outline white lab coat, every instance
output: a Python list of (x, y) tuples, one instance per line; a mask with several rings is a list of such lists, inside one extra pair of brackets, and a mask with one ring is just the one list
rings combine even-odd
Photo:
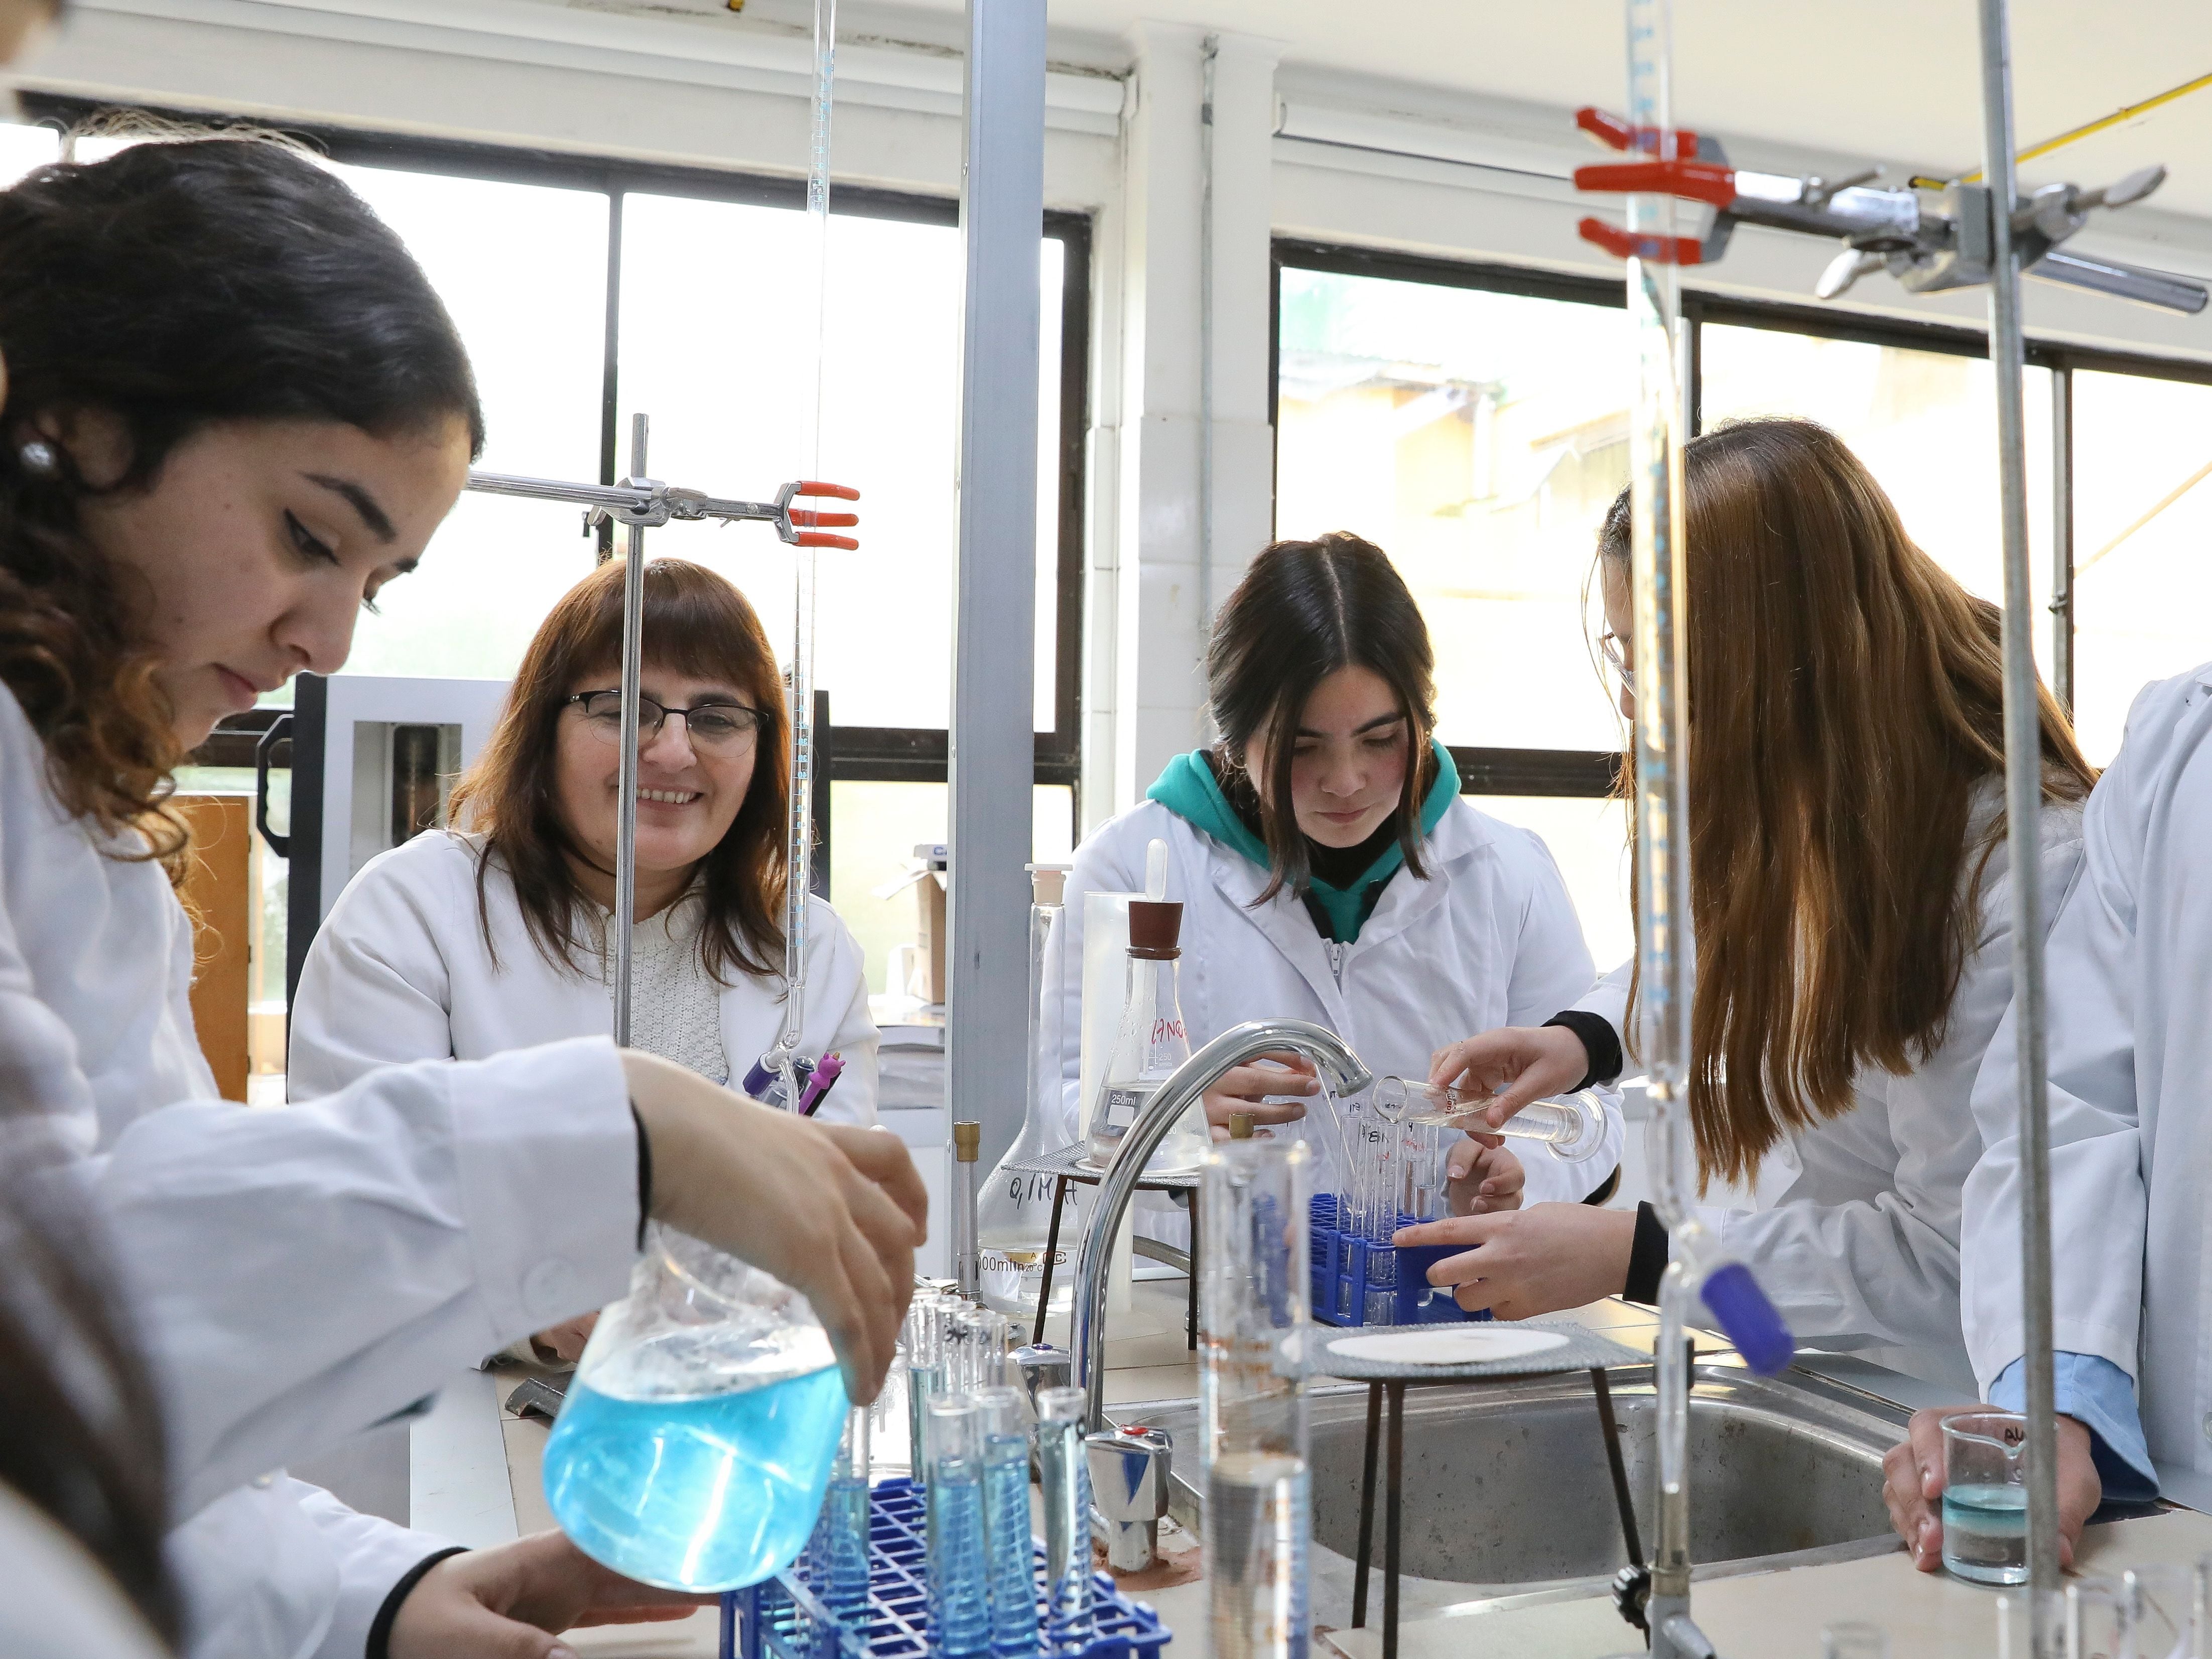
[[(1758, 1209), (1702, 1209), (1729, 1252), (1749, 1265), (1800, 1343), (1833, 1351), (1860, 1352), (1878, 1363), (1963, 1390), (1972, 1380), (1960, 1329), (1960, 1265), (1962, 1188), (1982, 1152), (1970, 1099), (1984, 1055), (2012, 998), (2012, 946), (2008, 848), (1992, 849), (1982, 880), (1979, 926), (1962, 968), (1941, 1046), (1909, 1074), (1863, 1066), (1852, 1081), (1856, 1104), (1846, 1114), (1793, 1133), (1771, 1152), (1761, 1172)], [(2041, 866), (2045, 893), (2062, 892), (2081, 865), (2081, 806), (2052, 803), (2041, 814)], [(1631, 963), (1621, 964), (1583, 1004), (1625, 1031)], [(1994, 780), (1979, 788), (1969, 822), (1972, 846), (2002, 811), (2002, 788)]]
[[(2082, 872), (2070, 890), (2046, 889), (2045, 903), (2057, 910), (2048, 944), (2048, 1053), (2055, 1347), (2105, 1358), (2137, 1380), (2143, 1428), (2153, 1459), (2203, 1471), (2212, 1464), (2212, 1229), (2206, 1226), (2206, 1187), (2212, 1152), (2212, 664), (2143, 690), (2130, 711), (2123, 749), (2094, 790), (2085, 813)], [(1987, 1151), (1967, 1183), (1964, 1288), (1967, 1338), (1984, 1389), (2022, 1351), (2014, 1009), (1989, 1049), (1973, 1099)]]
[[(477, 1059), (565, 1037), (611, 1032), (611, 999), (594, 960), (580, 972), (556, 969), (530, 938), (505, 866), (495, 858), (485, 886), (496, 966), (479, 919), (477, 880), (480, 837), (432, 830), (372, 860), (343, 890), (311, 946), (291, 1007), (288, 1085), (295, 1098), (337, 1090), (380, 1065), (428, 1058)], [(870, 1017), (862, 950), (826, 901), (809, 899), (808, 979), (802, 1048), (812, 1054), (840, 1052), (847, 1065), (818, 1111), (823, 1120), (870, 1125), (876, 1118), (878, 1032)], [(776, 1039), (784, 1017), (781, 974), (765, 980), (738, 973), (720, 994), (720, 1034), (733, 1087)]]
[(190, 1652), (229, 1659), (357, 1658), (376, 1607), (404, 1570), (445, 1541), (358, 1515), (280, 1474), (283, 1462), (333, 1444), (417, 1401), (487, 1351), (624, 1292), (637, 1227), (635, 1129), (615, 1049), (600, 1038), (477, 1065), (395, 1067), (311, 1106), (258, 1112), (218, 1101), (191, 1024), (191, 929), (159, 866), (113, 859), (58, 805), (45, 780), (43, 749), (12, 696), (0, 687), (0, 1099), (40, 1112), (84, 1158), (55, 1177), (79, 1181), (107, 1226), (139, 1338), (163, 1391), (177, 1527), (168, 1548), (188, 1599)]
[[(1146, 801), (1100, 826), (1076, 851), (1063, 914), (1067, 984), (1057, 987), (1062, 1000), (1063, 1125), (1071, 1142), (1079, 1134), (1084, 896), (1092, 891), (1142, 891), (1149, 842), (1167, 844), (1166, 897), (1183, 903), (1178, 991), (1192, 1048), (1248, 1020), (1288, 1017), (1312, 1021), (1338, 1034), (1373, 1073), (1425, 1079), (1435, 1048), (1500, 1024), (1541, 1023), (1588, 991), (1595, 972), (1571, 899), (1541, 837), (1452, 800), (1425, 843), (1426, 880), (1400, 870), (1352, 943), (1325, 941), (1302, 901), (1286, 889), (1254, 908), (1269, 873), (1159, 803)], [(1607, 1139), (1594, 1158), (1572, 1164), (1516, 1146), (1528, 1172), (1528, 1199), (1581, 1200), (1616, 1169), (1623, 1134), (1618, 1107), (1608, 1104)], [(1335, 1178), (1326, 1133), (1314, 1133), (1316, 1190)]]

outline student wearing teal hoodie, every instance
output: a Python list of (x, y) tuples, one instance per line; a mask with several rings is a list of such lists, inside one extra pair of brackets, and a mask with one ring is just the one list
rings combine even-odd
[[(1167, 844), (1167, 898), (1182, 903), (1180, 1002), (1193, 1048), (1249, 1019), (1303, 1018), (1336, 1031), (1374, 1073), (1427, 1078), (1433, 1051), (1486, 1022), (1540, 1021), (1582, 998), (1595, 975), (1558, 868), (1540, 837), (1469, 806), (1449, 753), (1434, 736), (1432, 650), (1419, 607), (1385, 554), (1357, 537), (1340, 533), (1265, 549), (1217, 614), (1207, 659), (1209, 702), (1220, 743), (1171, 759), (1140, 803), (1099, 828), (1077, 849), (1063, 923), (1075, 932), (1065, 960), (1080, 961), (1085, 894), (1142, 890), (1149, 843)], [(1570, 1165), (1548, 1152), (1464, 1147), (1467, 1201), (1496, 1208), (1541, 1199), (1581, 1200), (1608, 1180), (1619, 1159), (1618, 1112), (1597, 1159)], [(1291, 1055), (1232, 1070), (1207, 1095), (1206, 1111), (1218, 1127), (1236, 1109), (1293, 1133), (1316, 1085), (1309, 1064)], [(1059, 986), (1064, 1003), (1063, 1101), (1070, 1139), (1079, 1125), (1079, 986)], [(1333, 1182), (1325, 1136), (1315, 1136), (1318, 1186)]]

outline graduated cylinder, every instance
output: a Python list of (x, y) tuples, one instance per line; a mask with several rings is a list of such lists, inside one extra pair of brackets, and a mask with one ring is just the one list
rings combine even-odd
[(1310, 1483), (1304, 1376), (1310, 1335), (1309, 1223), (1312, 1157), (1302, 1141), (1250, 1139), (1212, 1146), (1202, 1158), (1201, 1417), (1206, 1492), (1205, 1571), (1209, 1582), (1212, 1644), (1216, 1659), (1304, 1659), (1308, 1651), (1307, 1553), (1310, 1526)]

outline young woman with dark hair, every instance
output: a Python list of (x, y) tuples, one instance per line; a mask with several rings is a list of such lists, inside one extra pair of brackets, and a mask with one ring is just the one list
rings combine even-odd
[[(526, 650), (497, 728), (451, 799), (455, 831), (430, 831), (370, 861), (340, 896), (312, 945), (291, 1006), (289, 1083), (304, 1098), (338, 1090), (379, 1066), (419, 1059), (475, 1059), (611, 1026), (620, 723), (618, 684), (623, 565), (617, 559), (578, 585), (556, 605)], [(697, 565), (664, 558), (645, 569), (643, 712), (638, 790), (632, 1044), (722, 1083), (737, 1083), (777, 1038), (783, 1017), (782, 928), (789, 759), (782, 681), (772, 648), (750, 605), (727, 580)], [(860, 948), (824, 900), (811, 899), (805, 1048), (842, 1054), (845, 1067), (817, 1113), (824, 1121), (874, 1122), (877, 1047)], [(589, 1316), (536, 1334), (540, 1352), (574, 1361), (592, 1325)]]
[[(1750, 1264), (1801, 1342), (1873, 1352), (1885, 1363), (1942, 1382), (1964, 1371), (1959, 1300), (1961, 1185), (1981, 1151), (1968, 1093), (2012, 988), (1998, 610), (1968, 593), (1910, 539), (1887, 497), (1849, 448), (1826, 429), (1802, 420), (1764, 419), (1727, 425), (1686, 447), (1692, 872), (1698, 956), (1690, 1104), (1703, 1175), (1760, 1188), (1761, 1206), (1714, 1216), (1725, 1246)], [(1481, 1244), (1434, 1270), (1466, 1305), (1523, 1317), (1620, 1293), (1655, 1300), (1667, 1240), (1647, 1205), (1641, 1211), (1572, 1212), (1553, 1206), (1432, 1224), (1405, 1242)], [(1582, 1001), (1568, 1026), (1493, 1030), (1440, 1053), (1434, 1074), (1471, 1077), (1504, 1093), (1502, 1112), (1595, 1072), (1617, 1075), (1635, 1018), (1632, 963)], [(2048, 694), (2040, 708), (2046, 799), (2040, 838), (2045, 891), (2064, 893), (2080, 864), (2081, 807), (2094, 777)], [(1634, 708), (1626, 495), (1601, 534), (1599, 573), (1624, 714)]]
[(476, 1062), (392, 1067), (286, 1112), (250, 1112), (217, 1100), (190, 1020), (192, 933), (160, 863), (185, 837), (162, 809), (170, 769), (214, 725), (301, 670), (339, 667), (361, 604), (413, 567), (459, 492), (482, 428), (467, 358), (442, 307), (399, 240), (333, 174), (282, 145), (204, 139), (141, 145), (96, 164), (44, 167), (0, 195), (0, 344), (10, 376), (0, 416), (0, 1098), (45, 1114), (85, 1165), (163, 1401), (187, 1647), (210, 1655), (546, 1655), (556, 1638), (520, 1622), (636, 1596), (555, 1535), (461, 1556), (271, 1471), (406, 1408), (493, 1347), (623, 1293), (646, 1215), (715, 1242), (801, 1288), (832, 1332), (856, 1397), (873, 1395), (906, 1298), (923, 1196), (896, 1139), (762, 1111), (671, 1063), (588, 1037)]
[[(1167, 898), (1182, 903), (1181, 1000), (1193, 1048), (1245, 1020), (1290, 1015), (1335, 1030), (1375, 1073), (1425, 1076), (1436, 1046), (1457, 1030), (1539, 1018), (1586, 993), (1594, 976), (1588, 949), (1556, 866), (1540, 837), (1480, 812), (1463, 800), (1449, 753), (1434, 737), (1433, 658), (1425, 624), (1407, 586), (1379, 548), (1343, 532), (1267, 547), (1216, 613), (1207, 659), (1208, 696), (1219, 743), (1173, 758), (1140, 804), (1100, 827), (1077, 850), (1063, 917), (1073, 933), (1066, 961), (1080, 962), (1085, 894), (1144, 890), (1148, 843), (1164, 840), (1168, 848)], [(1297, 1120), (1316, 1086), (1310, 1064), (1289, 1054), (1229, 1072), (1206, 1097), (1206, 1116), (1218, 1128), (1234, 1110), (1276, 1125)], [(1528, 1159), (1528, 1188), (1538, 1196), (1581, 1200), (1611, 1176), (1620, 1142), (1616, 1113), (1609, 1141), (1595, 1161), (1569, 1165), (1544, 1152)], [(1467, 1143), (1459, 1169), (1480, 1207), (1519, 1201), (1521, 1166)], [(1062, 1067), (1069, 1133), (1076, 1133), (1079, 987), (1066, 986)]]

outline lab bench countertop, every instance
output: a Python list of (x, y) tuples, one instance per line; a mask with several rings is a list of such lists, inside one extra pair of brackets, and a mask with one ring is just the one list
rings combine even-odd
[[(1997, 1651), (1996, 1592), (1912, 1568), (1901, 1549), (1871, 1558), (1701, 1580), (1692, 1594), (1696, 1618), (1723, 1656), (1817, 1659), (1823, 1626), (1870, 1619), (1888, 1632), (1893, 1659), (1985, 1659)], [(512, 1370), (464, 1378), (415, 1434), (416, 1522), (480, 1545), (551, 1527), (540, 1483), (545, 1424), (506, 1415), (501, 1405), (527, 1373)], [(1641, 1643), (1604, 1597), (1406, 1621), (1401, 1627), (1400, 1659), (1457, 1659), (1478, 1650), (1487, 1659), (1594, 1659), (1640, 1650)], [(1106, 1395), (1109, 1405), (1189, 1400), (1196, 1394), (1195, 1358), (1184, 1344), (1185, 1296), (1181, 1280), (1137, 1283), (1132, 1310), (1109, 1319)], [(2212, 1518), (2181, 1510), (2088, 1529), (2081, 1570), (2094, 1574), (2154, 1562), (2191, 1563), (2212, 1551)], [(709, 1607), (682, 1623), (577, 1629), (563, 1639), (585, 1659), (714, 1659), (719, 1619)], [(1203, 1582), (1137, 1593), (1176, 1634), (1170, 1655), (1207, 1659), (1206, 1590)], [(1649, 1353), (1657, 1334), (1656, 1314), (1636, 1305), (1608, 1301), (1571, 1316), (1621, 1344)], [(1316, 1631), (1317, 1651), (1346, 1659), (1381, 1659), (1380, 1629)], [(1883, 1371), (1881, 1388), (1856, 1375), (1844, 1380), (1913, 1407), (1926, 1387)], [(1162, 1548), (1173, 1554), (1197, 1549), (1198, 1540), (1170, 1521), (1163, 1527)], [(1066, 1344), (1066, 1320), (1048, 1322), (1048, 1340)]]

